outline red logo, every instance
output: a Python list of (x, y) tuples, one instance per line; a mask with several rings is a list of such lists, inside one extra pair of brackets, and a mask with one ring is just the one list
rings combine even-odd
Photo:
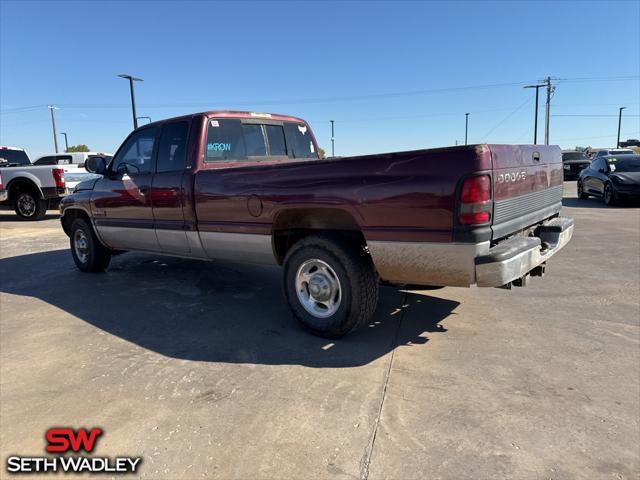
[(83, 450), (90, 453), (94, 449), (97, 438), (104, 432), (99, 428), (94, 428), (90, 430), (82, 428), (75, 431), (71, 428), (51, 428), (46, 433), (46, 439), (48, 443), (46, 448), (47, 452), (66, 452), (70, 450), (76, 452)]

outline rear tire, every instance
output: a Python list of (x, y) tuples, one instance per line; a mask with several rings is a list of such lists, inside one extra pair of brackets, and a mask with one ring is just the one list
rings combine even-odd
[(284, 263), (284, 293), (293, 314), (305, 329), (316, 335), (329, 338), (338, 338), (366, 324), (371, 318), (375, 311), (378, 299), (378, 279), (370, 256), (356, 244), (351, 244), (338, 238), (317, 235), (304, 238), (295, 244), (287, 254)]
[(589, 195), (584, 192), (584, 188), (582, 182), (579, 180), (578, 179), (577, 186), (577, 194), (578, 198), (584, 200), (588, 199)]
[(31, 190), (17, 190), (15, 193), (14, 206), (14, 210), (20, 219), (29, 221), (42, 220), (46, 215), (47, 205), (47, 201), (41, 198), (38, 192), (35, 192)]
[(93, 273), (98, 272), (102, 272), (108, 267), (111, 258), (111, 254), (110, 250), (103, 246), (97, 238), (92, 228), (86, 220), (80, 218), (73, 221), (70, 231), (70, 244), (72, 256), (77, 267), (80, 271)]

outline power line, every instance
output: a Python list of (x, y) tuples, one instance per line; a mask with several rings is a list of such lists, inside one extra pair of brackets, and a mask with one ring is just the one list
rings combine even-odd
[(514, 115), (526, 105), (533, 100), (534, 96), (533, 95), (516, 108), (506, 116), (499, 122), (480, 139), (480, 143), (483, 141), (492, 133), (510, 118)]
[[(556, 117), (616, 117), (617, 119), (618, 115), (616, 114), (556, 114), (551, 116)], [(626, 117), (640, 117), (640, 115), (630, 114), (632, 115), (623, 115)]]
[(588, 82), (595, 81), (593, 82), (606, 81), (625, 81), (636, 80), (640, 79), (640, 75), (629, 75), (625, 76), (621, 76), (599, 77), (580, 77), (568, 78), (562, 79), (565, 81), (584, 82)]
[[(224, 103), (241, 106), (277, 104), (288, 105), (344, 101), (416, 96), (441, 93), (522, 86), (533, 82), (530, 81), (520, 81), (518, 82), (510, 82), (439, 88), (408, 91), (387, 92), (358, 95), (351, 95), (328, 97), (314, 97), (298, 99), (288, 99), (223, 101)], [(553, 80), (585, 82), (592, 81), (627, 81), (640, 79), (638, 75), (624, 76), (596, 77), (553, 78)], [(139, 104), (147, 108), (196, 107), (200, 107), (207, 104), (221, 104), (220, 100), (214, 101), (209, 100), (201, 102), (186, 102)], [(129, 104), (92, 104), (70, 103), (66, 104), (58, 103), (59, 107), (70, 108), (128, 108)], [(41, 108), (46, 108), (45, 104), (23, 107), (18, 107), (0, 110), (2, 114)]]

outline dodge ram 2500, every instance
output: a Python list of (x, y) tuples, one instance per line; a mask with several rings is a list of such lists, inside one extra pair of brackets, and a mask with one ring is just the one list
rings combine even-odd
[(560, 216), (563, 176), (561, 150), (554, 146), (472, 145), (321, 160), (314, 135), (306, 121), (289, 116), (226, 111), (200, 113), (152, 123), (132, 132), (108, 164), (99, 158), (87, 165), (88, 170), (105, 176), (82, 183), (61, 204), (61, 224), (70, 239), (71, 254), (78, 268), (86, 273), (106, 270), (113, 252), (133, 250), (208, 260), (220, 259), (282, 265), (285, 296), (294, 316), (312, 333), (336, 338), (368, 322), (376, 307), (379, 283), (408, 285), (501, 287), (524, 286), (530, 276), (543, 276), (547, 261), (571, 239), (574, 220)]

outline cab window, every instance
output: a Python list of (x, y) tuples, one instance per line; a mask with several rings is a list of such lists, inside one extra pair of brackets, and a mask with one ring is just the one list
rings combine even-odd
[(284, 127), (286, 137), (286, 141), (289, 148), (289, 157), (293, 158), (308, 159), (318, 159), (318, 152), (317, 152), (312, 139), (309, 127), (305, 124), (289, 122), (285, 122)]
[(168, 123), (163, 126), (158, 149), (157, 160), (157, 172), (163, 172), (182, 171), (185, 167), (186, 151), (187, 137), (189, 124), (185, 120), (180, 122)]
[(279, 125), (265, 125), (265, 129), (267, 136), (269, 155), (272, 156), (287, 156), (287, 151), (283, 127)]
[(118, 152), (114, 158), (111, 168), (111, 172), (125, 172), (125, 167), (129, 174), (148, 173), (152, 172), (152, 161), (157, 129), (154, 127), (145, 129), (135, 133), (128, 139), (123, 147)]
[(287, 157), (288, 153), (283, 126), (276, 124), (244, 123), (239, 119), (210, 119), (208, 129), (205, 162), (224, 161), (256, 161), (265, 160), (272, 157)]
[(244, 142), (242, 125), (240, 119), (210, 119), (208, 127), (205, 161), (208, 162), (238, 160), (246, 160), (247, 157)]
[(263, 128), (262, 125), (256, 124), (244, 124), (242, 125), (247, 157), (253, 157), (266, 156), (267, 154)]

